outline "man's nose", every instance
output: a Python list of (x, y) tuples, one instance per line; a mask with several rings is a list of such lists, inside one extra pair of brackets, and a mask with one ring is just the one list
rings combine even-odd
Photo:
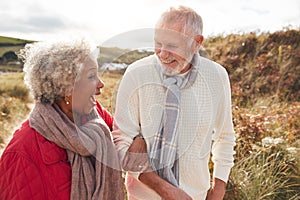
[(167, 49), (163, 48), (160, 48), (159, 53), (159, 57), (162, 59), (167, 59), (169, 57), (170, 53)]

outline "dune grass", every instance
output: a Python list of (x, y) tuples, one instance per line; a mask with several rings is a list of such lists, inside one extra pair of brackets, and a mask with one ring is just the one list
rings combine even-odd
[[(299, 85), (300, 81), (300, 62), (299, 58), (300, 42), (300, 31), (296, 30), (278, 31), (273, 34), (264, 34), (257, 36), (253, 33), (242, 35), (231, 35), (226, 37), (220, 36), (208, 39), (204, 45), (210, 58), (223, 65), (229, 73), (232, 89), (232, 103), (234, 128), (236, 133), (235, 162), (227, 187), (226, 200), (300, 200), (300, 95)], [(25, 119), (30, 110), (27, 105), (32, 102), (22, 80), (23, 73), (12, 73), (0, 76), (0, 145), (4, 146), (3, 142), (20, 122)], [(106, 83), (101, 95), (96, 98), (113, 114), (115, 109), (115, 99), (122, 72), (105, 71), (99, 76)]]
[(29, 96), (29, 91), (25, 86), (23, 82), (23, 73), (8, 73), (0, 75), (0, 131), (1, 129), (0, 136), (0, 148), (4, 146), (7, 140), (12, 133), (15, 128), (25, 119), (28, 114), (30, 110), (30, 105), (32, 101)]
[[(248, 200), (265, 199), (287, 199), (294, 200), (299, 199), (299, 193), (300, 189), (299, 180), (299, 149), (300, 103), (276, 102), (271, 98), (256, 99), (256, 103), (248, 107), (240, 108), (233, 104), (233, 115), (235, 128), (237, 137), (236, 156), (236, 163), (232, 171), (227, 188), (227, 193), (225, 199), (232, 200), (244, 199)], [(5, 140), (28, 114), (30, 110), (28, 106), (32, 101), (28, 95), (28, 92), (23, 83), (23, 73), (9, 73), (11, 74), (2, 75), (0, 81), (0, 90), (1, 94), (0, 103), (0, 129), (2, 130), (0, 134), (0, 142), (3, 146)], [(122, 73), (118, 72), (105, 71), (100, 77), (106, 84), (101, 95), (97, 99), (112, 113), (114, 113), (114, 108), (115, 96)]]

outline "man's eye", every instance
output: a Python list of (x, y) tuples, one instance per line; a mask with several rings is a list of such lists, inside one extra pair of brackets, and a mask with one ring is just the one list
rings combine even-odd
[(167, 46), (168, 49), (174, 49), (178, 47), (175, 45), (170, 44), (168, 45)]
[(161, 43), (157, 42), (155, 44), (156, 47), (161, 47)]

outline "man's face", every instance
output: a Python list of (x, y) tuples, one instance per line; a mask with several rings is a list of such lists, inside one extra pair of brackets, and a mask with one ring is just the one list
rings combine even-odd
[(193, 57), (197, 50), (196, 43), (193, 37), (190, 37), (182, 33), (182, 23), (174, 23), (168, 25), (164, 24), (156, 28), (155, 33), (155, 52), (161, 62), (162, 66), (163, 73), (167, 75), (173, 76), (188, 71), (192, 65), (190, 63)]

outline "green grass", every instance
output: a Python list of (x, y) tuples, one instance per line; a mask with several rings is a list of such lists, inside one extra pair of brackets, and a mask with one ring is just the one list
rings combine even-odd
[(9, 37), (1, 36), (0, 37), (0, 43), (7, 43), (16, 44), (29, 43), (34, 41), (22, 39)]
[[(0, 37), (0, 57), (2, 57), (5, 53), (10, 52), (17, 52), (22, 48), (23, 48), (26, 43), (30, 43), (34, 42), (34, 41), (22, 39), (9, 37), (1, 36)], [(1, 72), (1, 68), (0, 70)]]
[[(19, 46), (0, 46), (0, 57), (1, 57), (5, 54), (9, 52), (14, 52), (16, 54), (18, 54), (16, 53), (20, 51), (20, 49), (21, 49), (25, 46), (21, 45), (17, 45)], [(1, 42), (0, 44), (1, 45)]]

